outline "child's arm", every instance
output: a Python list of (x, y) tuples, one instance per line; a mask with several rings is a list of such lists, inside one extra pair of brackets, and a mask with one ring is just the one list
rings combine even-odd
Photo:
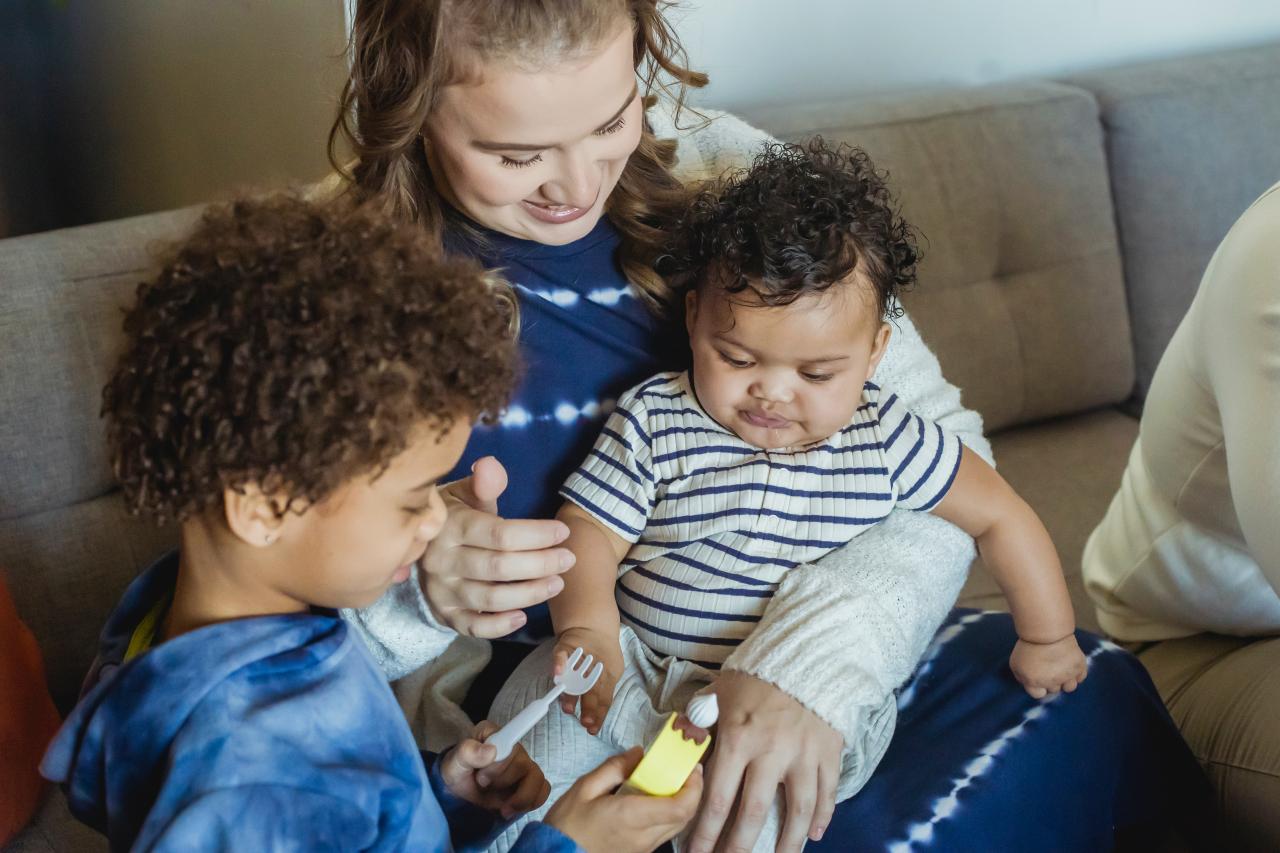
[(1058, 556), (1049, 535), (1035, 512), (989, 464), (965, 447), (953, 485), (932, 512), (962, 528), (973, 537), (986, 564), (1009, 601), (1019, 641), (1010, 663), (1015, 673), (1031, 695), (1037, 698), (1061, 690), (1072, 691), (1086, 675), (1085, 661), (1074, 638), (1074, 616)]
[[(630, 547), (630, 543), (572, 502), (566, 502), (556, 516), (570, 528), (570, 534), (564, 545), (575, 554), (575, 565), (562, 576), (565, 583), (564, 589), (549, 604), (554, 629), (558, 639), (554, 655), (555, 674), (560, 672), (573, 649), (579, 646), (604, 664), (604, 672), (592, 690), (582, 697), (581, 723), (593, 734), (598, 733), (611, 703), (614, 688), (623, 668), (619, 638), (620, 620), (614, 594), (618, 566)], [(566, 713), (573, 713), (578, 701), (577, 697), (563, 696), (560, 704)]]

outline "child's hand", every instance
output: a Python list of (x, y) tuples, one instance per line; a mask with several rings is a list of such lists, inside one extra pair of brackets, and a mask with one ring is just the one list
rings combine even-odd
[(581, 702), (580, 722), (593, 735), (599, 733), (612, 701), (614, 689), (623, 669), (623, 659), (617, 633), (607, 636), (596, 630), (585, 628), (569, 628), (559, 635), (553, 655), (553, 675), (559, 675), (565, 667), (569, 656), (578, 647), (582, 647), (585, 654), (591, 654), (604, 665), (602, 675), (592, 689), (580, 697), (561, 695), (560, 706), (565, 713), (573, 715), (580, 698)]
[(1019, 640), (1010, 658), (1010, 666), (1015, 676), (1032, 698), (1038, 699), (1061, 691), (1072, 692), (1087, 676), (1087, 662), (1073, 634), (1053, 643), (1040, 644)]
[(482, 742), (499, 728), (489, 721), (482, 721), (473, 731), (472, 736), (447, 751), (441, 761), (441, 774), (446, 785), (452, 793), (474, 805), (497, 812), (505, 819), (541, 806), (549, 795), (550, 787), (538, 765), (534, 763), (519, 743), (504, 762), (494, 763), (496, 747)]
[(637, 746), (627, 752), (609, 758), (595, 770), (580, 778), (553, 806), (544, 819), (547, 824), (557, 828), (587, 851), (609, 850), (613, 853), (642, 853), (653, 850), (679, 833), (695, 815), (702, 793), (702, 766), (698, 764), (680, 791), (672, 797), (656, 797), (633, 794), (615, 796), (614, 792), (636, 767), (644, 753)]

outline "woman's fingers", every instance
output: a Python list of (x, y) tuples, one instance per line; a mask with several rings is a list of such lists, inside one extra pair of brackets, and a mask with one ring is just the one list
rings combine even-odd
[(701, 805), (689, 843), (690, 853), (711, 853), (732, 810), (742, 779), (745, 764), (740, 752), (726, 739), (722, 737), (708, 765)]
[[(749, 851), (753, 849), (774, 800), (778, 796), (782, 770), (771, 760), (757, 758), (747, 769), (737, 810), (726, 843), (726, 850)], [(808, 824), (807, 817), (804, 821), (806, 829)], [(810, 817), (812, 807), (810, 798)]]
[[(455, 608), (440, 611), (439, 616), (442, 622), (455, 631), (462, 635), (484, 639), (495, 639), (507, 636), (523, 627), (528, 619), (522, 611), (513, 611), (491, 614)], [(428, 592), (428, 597), (434, 604), (435, 598)]]
[(833, 816), (841, 766), (839, 757), (829, 757), (818, 763), (817, 788), (815, 806), (807, 837), (814, 841), (821, 840)]
[[(480, 547), (463, 545), (455, 548), (456, 557), (460, 559), (460, 576), (475, 581), (510, 582), (544, 578), (563, 573), (573, 566), (575, 559), (573, 552), (566, 548), (550, 547), (531, 550), (501, 551)], [(542, 524), (543, 522), (504, 521), (503, 524)], [(520, 538), (527, 540), (527, 536), (521, 534)]]
[(476, 461), (472, 467), (472, 475), (468, 477), (443, 486), (440, 491), (448, 498), (454, 498), (475, 509), (496, 515), (497, 511), (497, 500), (508, 484), (508, 477), (505, 469), (497, 459), (488, 455)]
[(818, 775), (816, 767), (803, 767), (797, 768), (793, 766), (783, 782), (784, 805), (783, 826), (776, 849), (780, 853), (798, 853), (803, 847), (811, 828), (817, 804), (818, 790)]
[(507, 583), (497, 583), (464, 579), (452, 584), (452, 595), (455, 605), (464, 609), (486, 613), (501, 613), (521, 610), (542, 603), (558, 594), (564, 587), (564, 580), (557, 575), (549, 578)]
[(456, 512), (456, 519), (450, 530), (452, 544), (502, 552), (535, 551), (552, 548), (567, 539), (569, 532), (568, 526), (556, 519), (504, 519), (498, 516), (468, 508), (459, 508)]

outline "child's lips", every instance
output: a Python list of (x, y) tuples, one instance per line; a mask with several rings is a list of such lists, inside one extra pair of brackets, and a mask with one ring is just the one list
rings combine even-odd
[(780, 429), (790, 425), (793, 422), (789, 419), (757, 411), (749, 410), (741, 410), (741, 417), (753, 426), (766, 429)]

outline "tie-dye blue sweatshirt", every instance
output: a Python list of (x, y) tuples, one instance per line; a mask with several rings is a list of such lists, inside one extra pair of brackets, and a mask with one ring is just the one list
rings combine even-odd
[[(106, 834), (114, 850), (393, 850), (438, 851), (480, 848), (499, 828), (491, 815), (462, 801), (445, 790), (436, 762), (419, 752), (391, 690), (359, 640), (335, 613), (320, 612), (234, 620), (191, 631), (123, 663), (134, 629), (155, 606), (172, 595), (178, 563), (172, 553), (148, 569), (128, 589), (104, 629), (98, 658), (81, 699), (50, 747), (41, 769), (47, 778), (64, 784), (73, 814)], [(570, 839), (543, 823), (522, 834), (518, 849), (527, 853), (569, 853), (578, 849)]]

